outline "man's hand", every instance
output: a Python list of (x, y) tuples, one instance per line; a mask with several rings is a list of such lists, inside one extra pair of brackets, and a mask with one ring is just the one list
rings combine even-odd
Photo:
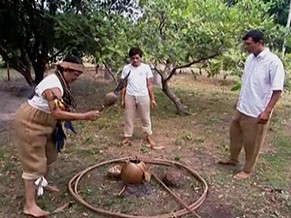
[(257, 118), (257, 123), (262, 124), (266, 124), (268, 121), (270, 117), (272, 111), (274, 107), (278, 101), (281, 95), (282, 90), (274, 90), (270, 100), (266, 108)]
[(90, 111), (85, 113), (84, 116), (85, 120), (89, 120), (94, 121), (98, 119), (101, 115), (101, 113), (97, 110), (95, 111)]
[(122, 108), (125, 108), (125, 101), (123, 100), (121, 100), (121, 104), (120, 102)]
[(265, 111), (261, 113), (257, 118), (257, 123), (262, 124), (266, 124), (268, 121), (270, 117), (270, 113)]
[(155, 99), (151, 100), (151, 108), (157, 107), (156, 106), (157, 104), (155, 100), (153, 100)]

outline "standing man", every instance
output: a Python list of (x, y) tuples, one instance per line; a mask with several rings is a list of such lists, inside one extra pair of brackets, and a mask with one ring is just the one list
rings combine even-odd
[(236, 109), (233, 116), (230, 127), (230, 156), (228, 161), (221, 161), (220, 164), (229, 165), (236, 165), (239, 163), (238, 159), (242, 146), (245, 151), (245, 163), (241, 172), (235, 175), (235, 178), (240, 179), (245, 179), (250, 176), (254, 168), (262, 145), (266, 136), (269, 122), (275, 105), (279, 99), (283, 90), (285, 74), (283, 65), (280, 59), (267, 48), (264, 47), (264, 42), (263, 35), (260, 31), (252, 30), (246, 34), (243, 38), (245, 48), (250, 54), (245, 63), (244, 72), (242, 78), (242, 84), (240, 94), (236, 104)]
[(141, 62), (142, 54), (141, 49), (137, 48), (131, 48), (129, 52), (130, 63), (125, 66), (122, 71), (121, 79), (124, 79), (125, 85), (121, 93), (121, 105), (125, 110), (125, 115), (124, 138), (121, 144), (126, 145), (130, 144), (130, 138), (132, 137), (134, 129), (134, 123), (136, 112), (138, 113), (141, 120), (142, 128), (146, 136), (147, 142), (149, 147), (153, 148), (155, 144), (151, 137), (152, 133), (152, 127), (150, 115), (150, 108), (156, 106), (156, 102), (154, 96), (152, 82), (153, 74), (149, 65)]

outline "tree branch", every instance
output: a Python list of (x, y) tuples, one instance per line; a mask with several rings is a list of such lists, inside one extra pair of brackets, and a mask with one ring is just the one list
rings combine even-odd
[(152, 68), (163, 78), (162, 72), (155, 66)]
[(181, 69), (189, 67), (193, 65), (193, 64), (200, 63), (202, 61), (204, 61), (215, 57), (219, 55), (221, 53), (219, 52), (218, 52), (214, 54), (209, 56), (200, 58), (201, 59), (193, 60), (192, 62), (179, 66), (175, 66), (171, 71), (169, 75), (165, 80), (165, 82), (166, 82), (172, 78), (172, 77), (175, 73), (177, 69)]
[(160, 37), (164, 40), (165, 40), (165, 36), (163, 31), (166, 24), (166, 21), (165, 12), (161, 12), (159, 18), (160, 24), (159, 22), (158, 31), (159, 29)]
[(115, 84), (118, 84), (116, 78), (115, 77), (109, 68), (106, 62), (104, 61), (101, 62), (104, 64), (104, 65), (107, 71), (114, 80)]
[(64, 52), (64, 50), (68, 47), (70, 46), (66, 46), (64, 47), (54, 54), (48, 58), (48, 61), (50, 61), (57, 57), (57, 56), (63, 52)]

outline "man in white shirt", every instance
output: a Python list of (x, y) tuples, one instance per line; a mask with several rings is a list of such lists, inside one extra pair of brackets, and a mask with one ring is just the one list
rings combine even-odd
[(156, 103), (153, 91), (152, 81), (153, 75), (152, 71), (149, 65), (141, 62), (142, 54), (141, 49), (137, 48), (131, 48), (129, 52), (131, 63), (125, 66), (122, 71), (121, 79), (125, 79), (125, 86), (121, 92), (121, 104), (125, 109), (125, 119), (124, 134), (124, 138), (122, 142), (123, 145), (130, 144), (130, 138), (132, 137), (134, 128), (134, 123), (136, 112), (139, 114), (141, 121), (143, 131), (146, 135), (147, 142), (150, 148), (154, 148), (155, 144), (151, 137), (152, 133), (152, 127), (150, 115), (150, 107), (156, 106)]
[(241, 172), (235, 175), (235, 178), (240, 179), (245, 179), (250, 176), (254, 168), (262, 145), (266, 136), (269, 122), (275, 105), (279, 99), (283, 90), (285, 75), (283, 64), (280, 59), (267, 48), (264, 47), (263, 39), (263, 35), (260, 31), (252, 30), (246, 34), (243, 38), (245, 48), (250, 54), (247, 58), (244, 69), (240, 94), (236, 104), (236, 109), (233, 116), (230, 127), (230, 156), (228, 161), (220, 161), (219, 164), (232, 165), (236, 165), (239, 163), (238, 159), (241, 149), (244, 148), (245, 152), (245, 163)]

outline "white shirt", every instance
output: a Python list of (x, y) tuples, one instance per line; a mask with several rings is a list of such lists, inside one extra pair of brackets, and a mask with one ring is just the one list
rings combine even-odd
[(256, 118), (264, 111), (268, 104), (271, 98), (273, 91), (279, 90), (283, 91), (285, 75), (283, 64), (280, 59), (276, 55), (269, 51), (266, 47), (257, 57), (253, 54), (249, 55), (245, 63), (244, 72), (242, 78), (242, 84), (237, 106), (237, 110), (246, 115)]
[(54, 74), (51, 74), (46, 77), (36, 86), (35, 91), (36, 94), (32, 97), (34, 98), (28, 100), (28, 104), (35, 108), (50, 114), (51, 113), (49, 109), (48, 102), (43, 96), (43, 92), (47, 90), (48, 89), (55, 88), (59, 88), (61, 92), (62, 96), (63, 94), (63, 88), (57, 76), (53, 73)]
[(125, 65), (122, 71), (121, 79), (124, 79), (131, 70), (131, 72), (127, 80), (127, 83), (126, 92), (128, 95), (137, 96), (148, 96), (147, 81), (147, 79), (152, 78), (153, 76), (152, 70), (148, 64), (141, 63), (138, 67), (136, 67), (131, 64)]

